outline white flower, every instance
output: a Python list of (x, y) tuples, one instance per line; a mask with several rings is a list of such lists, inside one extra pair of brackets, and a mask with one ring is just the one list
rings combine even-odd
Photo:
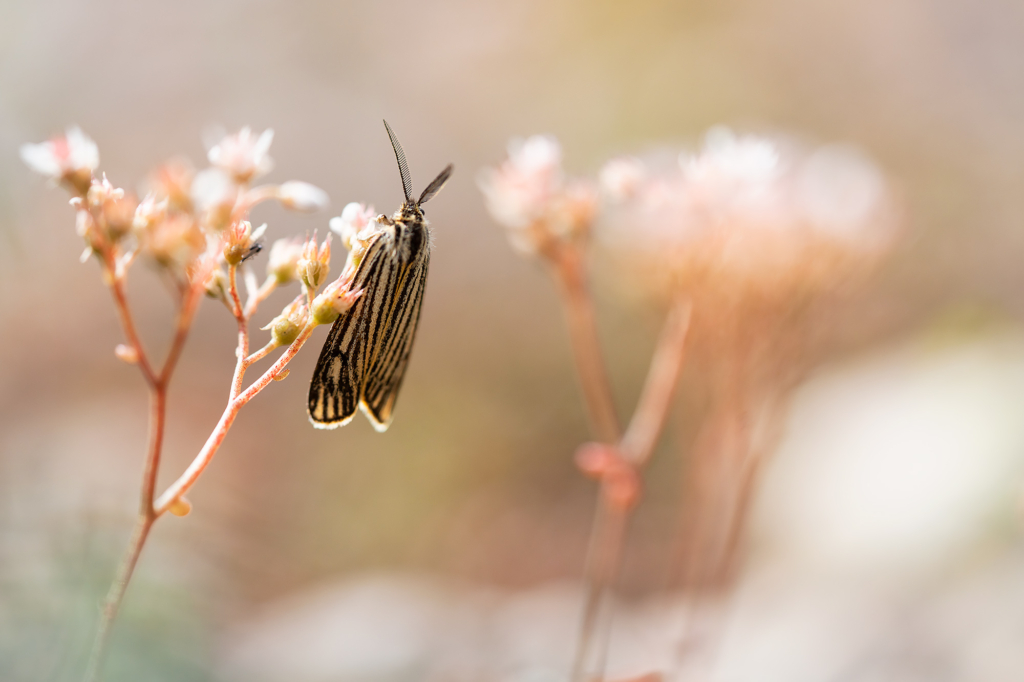
[(109, 181), (105, 173), (103, 173), (101, 181), (93, 181), (87, 193), (86, 199), (89, 206), (96, 208), (101, 207), (109, 201), (116, 201), (124, 198), (126, 192), (121, 188), (115, 188)]
[(273, 168), (273, 162), (268, 153), (274, 134), (272, 129), (268, 129), (256, 137), (247, 125), (234, 135), (227, 135), (209, 150), (208, 159), (211, 164), (232, 174), (237, 181), (243, 183), (267, 173)]
[(196, 209), (198, 214), (202, 216), (204, 227), (219, 231), (227, 227), (233, 210), (238, 200), (240, 189), (233, 178), (219, 168), (209, 168), (202, 171), (195, 176), (190, 189), (191, 200)]
[(88, 188), (88, 181), (99, 164), (98, 146), (76, 126), (69, 127), (64, 136), (54, 138), (46, 142), (21, 145), (20, 154), (23, 161), (34, 171), (50, 178), (55, 181), (69, 180), (84, 193)]
[(599, 180), (602, 190), (614, 201), (622, 201), (635, 195), (640, 188), (646, 176), (646, 170), (642, 162), (638, 159), (630, 157), (614, 159), (606, 163), (601, 170)]
[(509, 157), (498, 169), (485, 169), (480, 175), (478, 183), (485, 196), (488, 208), (495, 220), (512, 229), (525, 228), (545, 214), (551, 199), (560, 190), (563, 180), (563, 174), (561, 166), (561, 150), (557, 140), (549, 136), (533, 136), (525, 140), (517, 139), (511, 141), (508, 148)]
[(321, 210), (327, 207), (329, 203), (329, 198), (326, 192), (311, 184), (300, 181), (287, 181), (278, 188), (277, 197), (285, 207), (300, 211), (314, 211)]
[(783, 141), (753, 136), (738, 136), (723, 127), (709, 132), (699, 154), (681, 154), (676, 170), (645, 171), (629, 194), (615, 206), (606, 236), (613, 249), (633, 259), (642, 269), (642, 274), (660, 287), (684, 283), (689, 289), (722, 290), (735, 300), (749, 294), (753, 300), (782, 300), (798, 291), (820, 291), (836, 285), (849, 275), (867, 269), (891, 244), (891, 214), (884, 181), (875, 167), (860, 154), (846, 147), (826, 147), (807, 155)]
[(376, 213), (373, 207), (357, 202), (351, 202), (344, 207), (341, 216), (333, 218), (329, 221), (330, 229), (340, 237), (343, 245), (350, 251), (356, 250), (359, 242), (363, 241), (379, 229), (375, 221)]
[(158, 200), (156, 192), (150, 192), (137, 207), (135, 213), (133, 221), (133, 227), (138, 230), (144, 230), (161, 221), (166, 217), (170, 200), (166, 196)]

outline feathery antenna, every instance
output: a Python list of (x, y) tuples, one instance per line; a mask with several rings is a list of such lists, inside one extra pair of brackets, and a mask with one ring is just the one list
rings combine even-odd
[(412, 203), (412, 192), (411, 177), (404, 152), (399, 141), (385, 119), (384, 124), (393, 147), (399, 167), (402, 181), (405, 198), (407, 203)]

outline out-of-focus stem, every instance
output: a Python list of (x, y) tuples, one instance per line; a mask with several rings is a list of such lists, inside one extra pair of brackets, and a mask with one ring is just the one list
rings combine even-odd
[[(647, 462), (661, 433), (682, 368), (691, 308), (689, 302), (680, 300), (671, 310), (658, 344), (641, 398), (626, 435), (622, 437), (600, 348), (593, 305), (581, 251), (573, 247), (568, 247), (552, 255), (551, 259), (565, 305), (575, 361), (593, 430), (598, 440), (615, 448), (616, 455), (634, 472)], [(632, 506), (622, 504), (611, 491), (611, 481), (606, 478), (602, 482), (589, 542), (585, 573), (585, 594), (579, 637), (571, 675), (572, 682), (588, 682), (603, 678), (611, 618), (608, 590), (617, 576)]]
[[(139, 514), (132, 537), (119, 565), (117, 573), (105, 600), (85, 678), (89, 682), (96, 679), (103, 661), (110, 633), (152, 525), (156, 518), (153, 507), (166, 421), (166, 398), (168, 385), (186, 340), (199, 299), (199, 286), (192, 286), (183, 298), (178, 312), (172, 344), (159, 375), (155, 374), (139, 339), (123, 288), (124, 277), (110, 276), (110, 286), (126, 338), (137, 354), (139, 366), (150, 389), (149, 439), (141, 489)], [(114, 275), (112, 259), (108, 256), (106, 260), (109, 275)]]
[(570, 246), (560, 250), (552, 259), (554, 273), (561, 289), (577, 371), (592, 427), (597, 439), (606, 444), (617, 444), (621, 433), (598, 337), (595, 314), (582, 255), (578, 248)]
[(636, 467), (644, 466), (653, 452), (665, 423), (684, 363), (686, 342), (689, 330), (692, 308), (690, 300), (681, 298), (671, 307), (654, 355), (640, 400), (621, 443), (621, 454)]

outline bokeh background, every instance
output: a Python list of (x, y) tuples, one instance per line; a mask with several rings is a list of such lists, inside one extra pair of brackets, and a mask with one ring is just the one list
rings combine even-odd
[[(245, 408), (213, 466), (192, 494), (193, 514), (158, 523), (115, 633), (107, 680), (265, 680), (562, 679), (576, 624), (579, 583), (595, 489), (573, 467), (571, 455), (587, 433), (555, 289), (540, 267), (515, 255), (483, 206), (474, 175), (502, 158), (509, 137), (540, 132), (559, 136), (570, 172), (591, 176), (612, 155), (694, 145), (712, 124), (857, 145), (882, 167), (901, 206), (905, 236), (893, 257), (830, 317), (830, 354), (794, 396), (781, 447), (764, 473), (737, 585), (721, 610), (724, 636), (713, 649), (712, 680), (1017, 680), (1024, 674), (1024, 556), (1020, 553), (1024, 488), (1024, 229), (1024, 5), (1012, 0), (691, 0), (684, 2), (196, 2), (152, 3), (7, 0), (0, 4), (0, 649), (0, 679), (76, 680), (87, 652), (97, 607), (132, 527), (144, 446), (146, 397), (140, 376), (113, 356), (121, 333), (94, 263), (78, 264), (81, 247), (66, 200), (20, 164), (17, 148), (78, 124), (99, 143), (102, 168), (115, 184), (135, 188), (150, 168), (178, 153), (203, 163), (202, 133), (213, 125), (275, 129), (273, 180), (306, 179), (331, 193), (333, 216), (350, 200), (365, 201), (388, 213), (400, 202), (400, 183), (380, 119), (387, 117), (405, 145), (417, 188), (451, 160), (455, 178), (428, 207), (437, 243), (417, 346), (391, 431), (379, 436), (361, 418), (338, 432), (312, 430), (303, 403), (316, 352), (301, 353), (291, 374)], [(704, 397), (689, 370), (630, 535), (611, 665), (619, 676), (671, 667), (677, 565), (673, 557), (685, 458), (698, 429)], [(222, 308), (204, 303), (171, 393), (165, 483), (191, 459), (222, 410), (233, 361), (233, 322)], [(617, 270), (595, 272), (603, 339), (622, 416), (632, 411), (664, 311), (633, 294)], [(169, 304), (156, 277), (137, 267), (131, 287), (143, 334), (154, 352), (165, 347)], [(253, 220), (270, 222), (270, 238), (324, 229), (329, 215), (301, 216), (261, 206)]]

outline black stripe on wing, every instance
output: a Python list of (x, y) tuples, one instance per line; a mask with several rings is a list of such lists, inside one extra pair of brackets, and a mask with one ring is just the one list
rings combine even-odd
[(419, 319), (429, 263), (429, 248), (424, 248), (415, 260), (405, 267), (395, 295), (392, 318), (376, 355), (368, 370), (360, 404), (364, 412), (377, 431), (386, 431), (392, 419), (394, 406), (409, 359)]
[(367, 347), (370, 340), (369, 325), (374, 303), (382, 294), (383, 275), (394, 270), (387, 234), (383, 234), (368, 246), (354, 278), (353, 288), (364, 292), (350, 309), (335, 321), (322, 349), (312, 377), (308, 398), (308, 416), (316, 428), (335, 428), (348, 423), (357, 411), (367, 364)]

